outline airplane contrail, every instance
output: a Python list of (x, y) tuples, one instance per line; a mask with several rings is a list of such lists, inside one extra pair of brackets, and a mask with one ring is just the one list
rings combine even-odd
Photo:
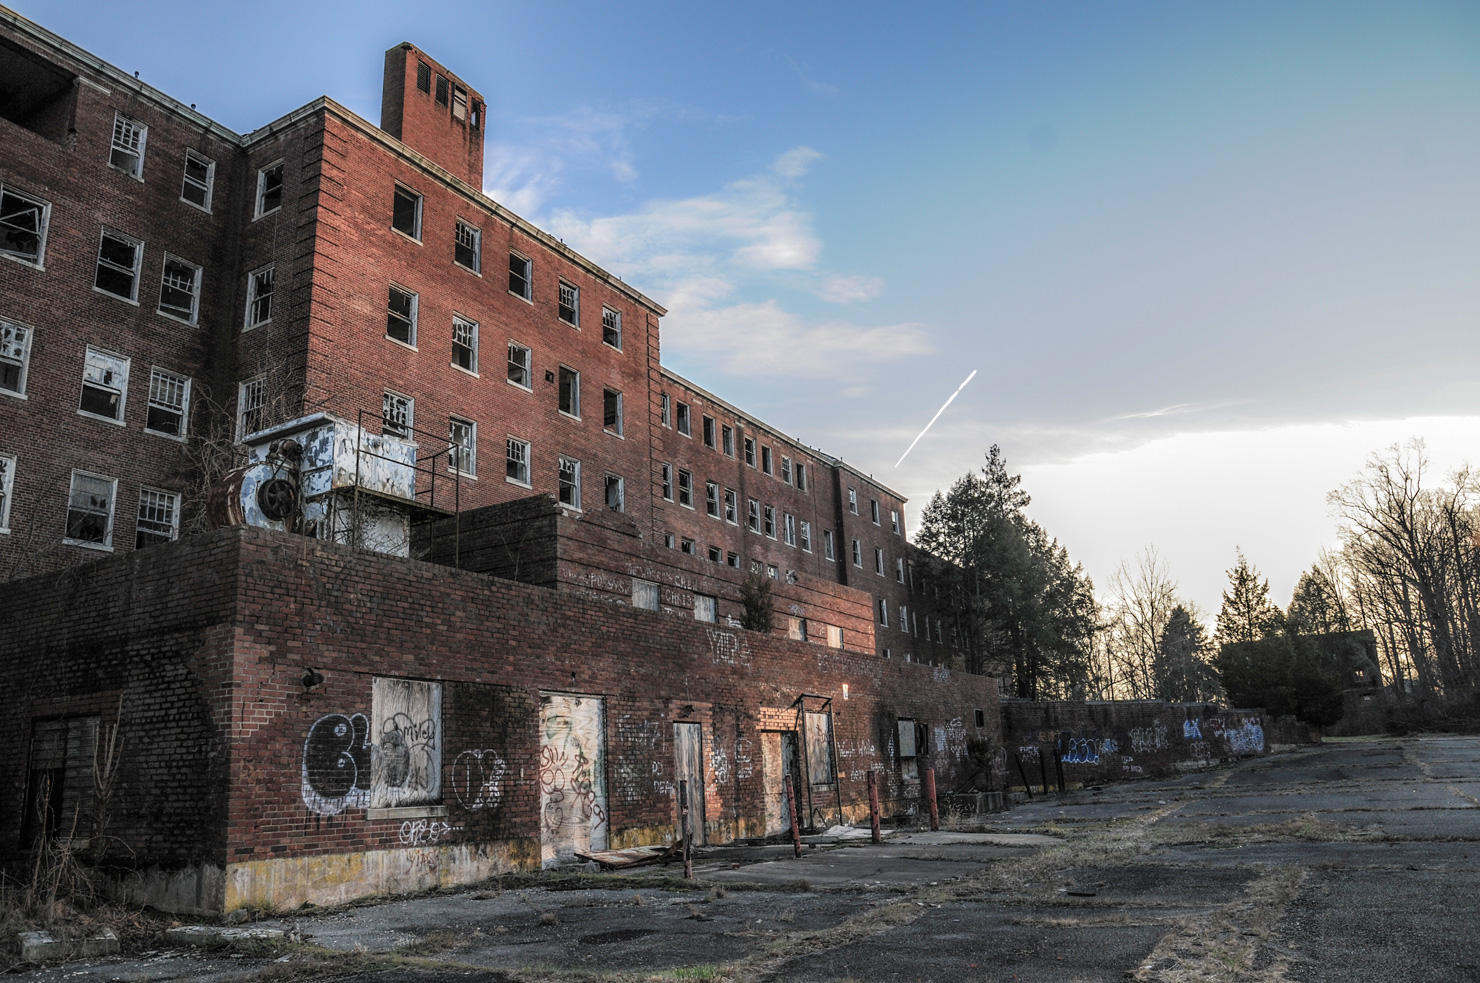
[(957, 389), (945, 402), (921, 432), (908, 447), (895, 466), (897, 468), (912, 449), (944, 412), (956, 397), (977, 374), (977, 370), (973, 370), (966, 378)]

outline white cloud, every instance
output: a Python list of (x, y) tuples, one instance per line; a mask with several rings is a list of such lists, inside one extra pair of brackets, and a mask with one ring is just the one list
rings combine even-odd
[(645, 125), (660, 113), (656, 106), (639, 105), (621, 111), (599, 110), (585, 105), (560, 116), (526, 117), (504, 121), (507, 128), (524, 134), (523, 142), (491, 142), (485, 153), (484, 192), (520, 215), (529, 215), (537, 211), (557, 192), (566, 168), (577, 165), (608, 172), (618, 183), (629, 184), (638, 177), (630, 136), (631, 131)]
[(815, 294), (823, 300), (835, 303), (856, 303), (875, 299), (883, 293), (884, 281), (880, 277), (861, 275), (836, 275), (823, 278)]

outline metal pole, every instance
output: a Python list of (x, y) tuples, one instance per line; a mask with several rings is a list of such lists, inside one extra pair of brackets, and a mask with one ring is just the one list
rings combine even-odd
[(679, 784), (680, 814), (683, 859), (684, 863), (684, 877), (692, 879), (691, 827), (688, 791), (688, 780), (681, 780)]
[(790, 829), (794, 850), (794, 858), (801, 858), (801, 846), (798, 822), (797, 805), (792, 778), (789, 774), (785, 780), (785, 788), (787, 797)]
[(936, 791), (935, 770), (931, 767), (927, 767), (925, 774), (925, 792), (929, 807), (930, 829), (936, 832), (939, 828), (939, 817)]
[(1019, 753), (1014, 751), (1013, 757), (1019, 772), (1028, 799), (1031, 800), (1033, 796), (1031, 785), (1026, 775), (1026, 772)]
[(868, 773), (868, 790), (871, 826), (871, 838), (873, 843), (877, 844), (881, 842), (879, 793), (878, 792), (878, 772), (872, 768)]
[(1040, 766), (1040, 774), (1043, 794), (1046, 796), (1050, 793), (1049, 781), (1042, 746), (1038, 746), (1038, 754)]

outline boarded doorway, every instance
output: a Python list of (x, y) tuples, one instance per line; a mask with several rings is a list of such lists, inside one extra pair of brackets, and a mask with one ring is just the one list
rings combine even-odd
[(605, 769), (603, 700), (599, 697), (541, 693), (540, 726), (541, 851), (543, 864), (548, 866), (572, 859), (577, 854), (608, 849), (609, 830), (604, 774)]
[[(794, 788), (801, 789), (795, 732), (763, 731), (761, 735), (765, 835), (772, 835), (789, 830), (790, 816), (784, 780), (788, 774), (792, 776)], [(799, 817), (805, 814), (799, 811)]]
[[(686, 781), (688, 786), (693, 842), (701, 845), (706, 842), (704, 829), (705, 813), (705, 782), (703, 760), (702, 731), (700, 723), (674, 723), (675, 776), (674, 795), (677, 809), (679, 782)], [(676, 818), (681, 819), (676, 811)]]

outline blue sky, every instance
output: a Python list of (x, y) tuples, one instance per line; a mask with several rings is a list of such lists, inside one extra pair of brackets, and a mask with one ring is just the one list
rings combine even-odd
[[(915, 510), (997, 441), (1036, 497), (1032, 510), (1102, 585), (1117, 563), (1154, 542), (1189, 597), (1212, 614), (1237, 545), (1269, 576), (1280, 600), (1335, 532), (1323, 493), (1354, 476), (1367, 453), (1408, 435), (1426, 437), (1438, 471), (1472, 456), (1480, 409), (1480, 5), (1472, 3), (771, 4), (202, 4), (148, 3), (120, 18), (115, 4), (18, 2), (20, 12), (238, 130), (252, 129), (324, 93), (378, 121), (382, 50), (404, 39), (420, 45), (483, 91), (491, 108), (486, 191), (666, 303), (664, 362), (772, 423), (855, 463), (910, 496)], [(970, 369), (981, 372), (897, 472), (893, 462)]]

